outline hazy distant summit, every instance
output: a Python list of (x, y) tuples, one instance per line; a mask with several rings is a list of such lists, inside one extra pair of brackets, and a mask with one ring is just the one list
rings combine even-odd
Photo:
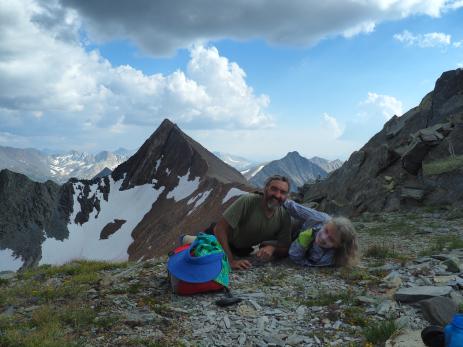
[(133, 151), (121, 148), (113, 152), (107, 151), (102, 151), (95, 155), (85, 152), (81, 152), (73, 150), (65, 153), (54, 153), (50, 150), (45, 151), (41, 151), (34, 149), (22, 149), (10, 147), (4, 147), (0, 146), (0, 169), (7, 169), (14, 172), (21, 173), (25, 175), (34, 181), (43, 182), (50, 180), (60, 183), (64, 183), (72, 177), (86, 179), (90, 179), (96, 176), (105, 168), (112, 170), (120, 164), (129, 158)]
[(297, 151), (294, 151), (289, 153), (281, 159), (272, 161), (267, 164), (262, 166), (253, 176), (248, 179), (250, 183), (258, 187), (263, 187), (267, 178), (276, 174), (288, 177), (291, 183), (291, 191), (297, 191), (297, 188), (302, 186), (306, 183), (313, 180), (325, 178), (329, 173), (321, 167), (310, 160), (300, 155)]

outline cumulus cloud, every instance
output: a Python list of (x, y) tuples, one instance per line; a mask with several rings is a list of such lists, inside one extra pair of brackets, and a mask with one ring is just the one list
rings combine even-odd
[(451, 44), (451, 35), (443, 33), (437, 32), (422, 34), (415, 35), (405, 29), (402, 33), (398, 33), (393, 36), (396, 40), (409, 46), (417, 46), (423, 48), (442, 47), (447, 46)]
[(95, 50), (88, 52), (76, 37), (79, 25), (75, 10), (60, 8), (59, 3), (51, 1), (44, 7), (32, 0), (2, 2), (0, 17), (0, 121), (2, 132), (24, 137), (33, 136), (52, 137), (64, 134), (77, 138), (83, 133), (108, 131), (114, 133), (123, 133), (133, 126), (154, 128), (162, 118), (168, 117), (186, 127), (201, 128), (243, 128), (272, 127), (273, 120), (266, 110), (270, 99), (265, 95), (256, 95), (253, 90), (246, 82), (246, 74), (237, 64), (220, 55), (215, 47), (196, 45), (190, 49), (190, 60), (185, 70), (178, 70), (168, 75), (160, 74), (148, 75), (128, 65), (115, 67)]
[(88, 29), (89, 34), (93, 39), (102, 41), (123, 38), (134, 41), (147, 52), (156, 55), (170, 55), (177, 49), (188, 47), (198, 40), (217, 40), (225, 37), (234, 39), (243, 40), (259, 37), (273, 44), (310, 45), (328, 36), (338, 35), (351, 36), (372, 31), (377, 23), (404, 18), (413, 15), (426, 15), (436, 17), (445, 11), (453, 10), (461, 6), (461, 0), (371, 0), (367, 1), (351, 0), (311, 1), (301, 0), (260, 1), (240, 0), (229, 1), (225, 0), (206, 0), (200, 1), (178, 0), (174, 2), (167, 0), (136, 0), (128, 2), (123, 0), (103, 0), (95, 1), (61, 0), (62, 5), (77, 10)]
[(447, 5), (448, 8), (453, 9), (458, 9), (462, 7), (463, 7), (463, 0), (457, 0), (455, 1), (454, 1)]
[(386, 95), (382, 95), (372, 92), (368, 92), (367, 98), (359, 104), (362, 110), (361, 115), (368, 118), (377, 115), (382, 115), (385, 120), (389, 120), (393, 115), (401, 116), (403, 112), (403, 105), (401, 101), (392, 96)]

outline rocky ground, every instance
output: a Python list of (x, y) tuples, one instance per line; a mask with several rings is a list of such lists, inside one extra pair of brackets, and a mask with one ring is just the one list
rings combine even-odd
[[(392, 214), (365, 214), (354, 221), (358, 231), (362, 254), (361, 264), (353, 269), (309, 269), (297, 267), (286, 261), (258, 264), (250, 270), (231, 273), (232, 294), (242, 299), (241, 303), (225, 308), (218, 307), (214, 302), (224, 297), (223, 293), (183, 297), (172, 295), (166, 278), (165, 259), (156, 259), (138, 263), (108, 264), (93, 262), (75, 262), (59, 267), (44, 266), (17, 274), (7, 273), (0, 274), (0, 346), (375, 346), (382, 346), (392, 333), (397, 335), (399, 331), (418, 331), (432, 322), (443, 324), (455, 312), (463, 307), (460, 290), (463, 286), (462, 270), (463, 254), (463, 213), (444, 209)], [(413, 346), (407, 342), (402, 346)]]

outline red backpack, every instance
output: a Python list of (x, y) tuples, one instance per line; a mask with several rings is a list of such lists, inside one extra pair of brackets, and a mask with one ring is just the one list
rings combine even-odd
[[(173, 292), (179, 295), (191, 295), (201, 293), (222, 291), (226, 287), (213, 280), (203, 282), (199, 282), (195, 283), (182, 280), (173, 275), (171, 271), (168, 271), (170, 281)], [(169, 253), (169, 258), (181, 252), (189, 252), (190, 244), (186, 244), (178, 247)]]

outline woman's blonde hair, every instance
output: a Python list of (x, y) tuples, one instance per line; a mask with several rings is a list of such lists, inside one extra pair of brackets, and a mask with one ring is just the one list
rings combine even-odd
[(358, 257), (358, 249), (357, 236), (355, 230), (355, 228), (352, 223), (348, 218), (342, 217), (335, 217), (326, 222), (332, 224), (335, 226), (339, 239), (339, 245), (336, 249), (334, 257), (335, 264), (336, 266), (351, 267), (357, 264), (359, 260)]

